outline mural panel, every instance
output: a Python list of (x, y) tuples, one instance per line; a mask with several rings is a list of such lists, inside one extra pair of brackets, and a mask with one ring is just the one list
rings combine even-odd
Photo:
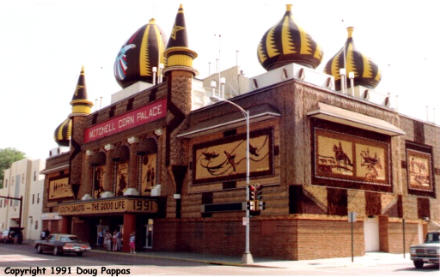
[(150, 195), (151, 191), (151, 190), (156, 183), (156, 167), (157, 155), (155, 152), (154, 154), (150, 154), (144, 155), (140, 157), (141, 165), (141, 189), (140, 191), (141, 195), (146, 196)]
[[(350, 187), (353, 184), (360, 184), (364, 183), (382, 185), (390, 185), (389, 154), (389, 144), (371, 139), (347, 134), (319, 128), (315, 128), (314, 137), (314, 167), (315, 169), (314, 176), (320, 178), (321, 184), (330, 184), (338, 186)], [(347, 180), (347, 183), (337, 183), (338, 179), (343, 182)], [(354, 185), (354, 187), (361, 188), (361, 185)], [(333, 180), (330, 183), (324, 180)]]
[(356, 177), (363, 178), (368, 181), (386, 181), (385, 160), (386, 162), (385, 149), (382, 147), (376, 147), (371, 145), (365, 144), (355, 143), (356, 155)]
[(49, 183), (49, 200), (62, 198), (73, 197), (73, 193), (71, 187), (68, 182), (68, 177), (64, 177), (66, 178), (54, 179), (50, 180)]
[(353, 153), (353, 143), (349, 141), (340, 138), (331, 133), (322, 133), (317, 136), (318, 158), (318, 171), (320, 175), (329, 176), (340, 175), (354, 176)]
[(122, 196), (124, 191), (127, 187), (128, 181), (128, 163), (126, 162), (124, 163), (118, 163), (117, 166), (116, 182), (115, 195), (118, 196)]
[[(198, 183), (210, 181), (216, 181), (236, 179), (245, 177), (246, 173), (246, 139), (245, 135), (240, 135), (194, 146), (193, 153), (194, 163), (195, 167), (193, 171), (193, 179), (194, 183)], [(249, 148), (250, 158), (250, 172), (251, 176), (260, 176), (272, 173), (272, 129), (267, 129), (250, 133), (250, 144)]]
[(407, 167), (408, 181), (408, 185), (410, 189), (432, 191), (432, 187), (431, 154), (410, 149), (407, 149)]
[(105, 167), (104, 165), (100, 166), (96, 166), (92, 169), (94, 170), (93, 175), (93, 189), (92, 194), (93, 198), (99, 198), (100, 193), (104, 191), (103, 183), (104, 179)]

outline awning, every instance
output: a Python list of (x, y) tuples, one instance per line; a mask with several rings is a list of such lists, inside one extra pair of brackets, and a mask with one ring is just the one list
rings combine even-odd
[(116, 148), (111, 155), (111, 159), (114, 161), (123, 162), (127, 161), (129, 158), (129, 149), (127, 146), (123, 145)]
[(401, 129), (386, 121), (369, 116), (358, 113), (326, 104), (322, 103), (318, 103), (318, 109), (310, 112), (306, 115), (316, 118), (318, 118), (337, 123), (375, 132), (388, 135), (390, 136), (405, 135), (405, 132)]
[(69, 164), (67, 164), (69, 163), (65, 164), (52, 168), (47, 168), (41, 171), (40, 174), (48, 174), (61, 171), (69, 168)]
[(148, 139), (142, 141), (137, 145), (136, 152), (138, 155), (142, 155), (149, 154), (157, 153), (157, 145), (156, 141), (152, 138), (148, 138)]
[[(200, 122), (178, 134), (177, 137), (182, 138), (189, 138), (205, 134), (216, 132), (227, 129), (235, 128), (241, 126), (245, 124), (245, 119), (242, 113), (238, 111), (238, 112), (231, 113), (210, 119)], [(280, 113), (274, 108), (268, 104), (264, 104), (249, 108), (250, 117), (249, 118), (251, 123), (263, 121), (272, 118), (280, 117)]]

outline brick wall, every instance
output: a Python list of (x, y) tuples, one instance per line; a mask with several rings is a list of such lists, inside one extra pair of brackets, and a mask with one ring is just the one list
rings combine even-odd
[[(256, 257), (267, 257), (296, 260), (313, 259), (335, 257), (351, 257), (351, 236), (350, 225), (346, 219), (330, 220), (301, 219), (291, 216), (289, 217), (255, 217), (251, 219), (251, 233), (250, 237), (251, 253)], [(166, 220), (160, 219), (155, 221), (155, 232), (154, 249), (159, 251), (163, 250), (174, 251), (187, 251), (203, 253), (210, 253), (235, 256), (243, 254), (245, 243), (245, 231), (241, 217), (228, 218), (210, 218), (198, 219)], [(363, 223), (358, 221), (354, 226), (354, 255), (359, 256), (364, 254), (364, 246)]]
[[(401, 222), (388, 222), (388, 252), (393, 253), (403, 253), (403, 231)], [(405, 223), (405, 246), (406, 252), (409, 252), (410, 245), (419, 244), (418, 235), (418, 225), (415, 223)]]

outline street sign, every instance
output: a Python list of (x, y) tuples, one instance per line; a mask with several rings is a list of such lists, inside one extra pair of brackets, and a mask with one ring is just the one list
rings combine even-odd
[(245, 226), (249, 224), (249, 218), (247, 217), (243, 217), (242, 219), (243, 223), (242, 221), (243, 226)]
[(356, 216), (357, 216), (356, 212), (349, 212), (348, 215), (348, 222), (356, 222)]

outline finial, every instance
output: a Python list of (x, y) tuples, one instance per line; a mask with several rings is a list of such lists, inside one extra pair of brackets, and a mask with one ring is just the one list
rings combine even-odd
[(84, 65), (81, 66), (81, 70), (80, 74), (83, 75), (84, 75)]
[(149, 21), (149, 24), (155, 24), (155, 18), (151, 18)]
[(348, 38), (352, 38), (352, 34), (353, 34), (354, 27), (350, 26), (348, 27), (347, 28)]
[(286, 11), (291, 11), (292, 4), (286, 4)]

